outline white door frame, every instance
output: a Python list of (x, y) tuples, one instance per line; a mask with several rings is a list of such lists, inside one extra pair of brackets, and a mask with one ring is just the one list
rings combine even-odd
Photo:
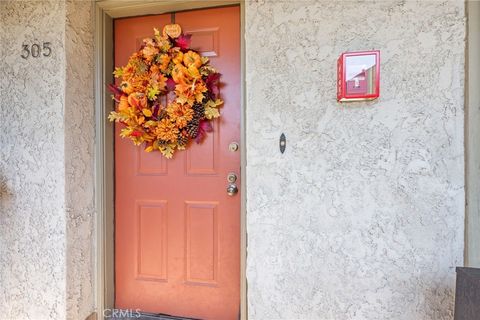
[[(112, 124), (107, 120), (107, 116), (114, 106), (110, 93), (106, 89), (106, 85), (113, 82), (113, 19), (118, 18), (166, 13), (196, 9), (239, 4), (241, 9), (241, 33), (244, 34), (244, 0), (227, 0), (185, 1), (181, 0), (167, 1), (137, 1), (103, 0), (95, 2), (95, 112), (96, 130), (95, 169), (96, 217), (95, 226), (96, 248), (95, 291), (97, 319), (104, 319), (105, 310), (114, 309), (114, 129)], [(245, 268), (246, 264), (246, 208), (246, 181), (245, 177), (246, 165), (246, 155), (245, 148), (241, 148), (241, 249), (241, 286), (240, 290), (241, 302), (240, 308), (242, 320), (247, 320), (247, 292)], [(245, 146), (245, 45), (243, 36), (241, 36), (241, 146)]]

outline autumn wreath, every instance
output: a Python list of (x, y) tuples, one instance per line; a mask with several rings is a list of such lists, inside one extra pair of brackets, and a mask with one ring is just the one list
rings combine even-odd
[(114, 121), (123, 125), (120, 133), (121, 137), (131, 139), (135, 145), (144, 145), (147, 152), (158, 150), (167, 158), (171, 158), (176, 150), (184, 150), (192, 139), (200, 143), (206, 133), (212, 131), (211, 121), (220, 116), (218, 108), (224, 102), (218, 98), (218, 84), (220, 75), (209, 63), (209, 59), (202, 56), (196, 51), (189, 48), (191, 35), (183, 34), (176, 29), (175, 32), (169, 32), (167, 24), (162, 33), (154, 28), (154, 37), (144, 39), (140, 49), (131, 55), (126, 66), (116, 68), (113, 75), (120, 80), (114, 85), (109, 85), (116, 103), (116, 110), (110, 113), (109, 120)]

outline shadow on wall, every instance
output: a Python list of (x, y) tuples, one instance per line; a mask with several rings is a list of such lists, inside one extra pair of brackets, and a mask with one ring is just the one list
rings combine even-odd
[(425, 303), (425, 307), (422, 312), (432, 318), (427, 319), (444, 319), (445, 314), (448, 315), (447, 319), (454, 319), (455, 299), (455, 288), (450, 286), (451, 281), (446, 282), (436, 281), (431, 278), (431, 274), (425, 275), (425, 280), (419, 279), (419, 283), (423, 288), (419, 297), (420, 299), (424, 299)]

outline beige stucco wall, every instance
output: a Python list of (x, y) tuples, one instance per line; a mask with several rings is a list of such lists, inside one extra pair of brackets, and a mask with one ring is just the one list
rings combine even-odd
[[(464, 209), (464, 64), (465, 14), (463, 1), (289, 1), (251, 0), (246, 4), (247, 146), (248, 313), (251, 319), (309, 319), (336, 320), (369, 319), (436, 320), (453, 318), (455, 266), (463, 265)], [(381, 49), (381, 98), (374, 102), (343, 104), (336, 103), (336, 59), (342, 51)], [(278, 138), (283, 131), (287, 138), (286, 152), (282, 156), (278, 149)]]
[(66, 228), (67, 235), (66, 254), (67, 318), (84, 320), (94, 309), (94, 290), (95, 254), (93, 246), (94, 238), (94, 129), (95, 123), (94, 92), (94, 6), (92, 1), (79, 1), (67, 0), (66, 5), (65, 34), (65, 49), (66, 63), (64, 121), (65, 131), (65, 199), (67, 223)]
[[(452, 319), (453, 305), (454, 267), (463, 264), (464, 175), (463, 122), (465, 12), (463, 1), (276, 1), (252, 0), (246, 2), (246, 116), (247, 152), (248, 310), (250, 319), (317, 319), (323, 320), (378, 319)], [(94, 309), (93, 182), (94, 111), (93, 98), (93, 9), (90, 1), (4, 1), (0, 1), (0, 75), (0, 311), (6, 319), (83, 319)], [(382, 79), (381, 98), (375, 102), (340, 105), (335, 100), (335, 60), (342, 51), (376, 49), (382, 51)], [(24, 60), (19, 57), (22, 43), (35, 40), (52, 42), (53, 57)], [(283, 131), (287, 137), (287, 152), (282, 156), (278, 150), (278, 137)]]
[[(1, 100), (0, 124), (0, 178), (3, 182), (0, 197), (0, 319), (85, 319), (94, 309), (93, 281), (93, 156), (94, 134), (93, 79), (93, 7), (90, 1), (2, 1), (0, 5), (1, 28), (0, 91)], [(20, 57), (22, 44), (51, 42), (52, 56), (24, 59)]]

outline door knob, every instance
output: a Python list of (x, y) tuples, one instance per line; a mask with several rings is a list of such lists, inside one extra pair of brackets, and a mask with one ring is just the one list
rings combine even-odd
[(234, 184), (229, 184), (227, 188), (227, 193), (229, 196), (233, 196), (238, 193), (238, 187)]

